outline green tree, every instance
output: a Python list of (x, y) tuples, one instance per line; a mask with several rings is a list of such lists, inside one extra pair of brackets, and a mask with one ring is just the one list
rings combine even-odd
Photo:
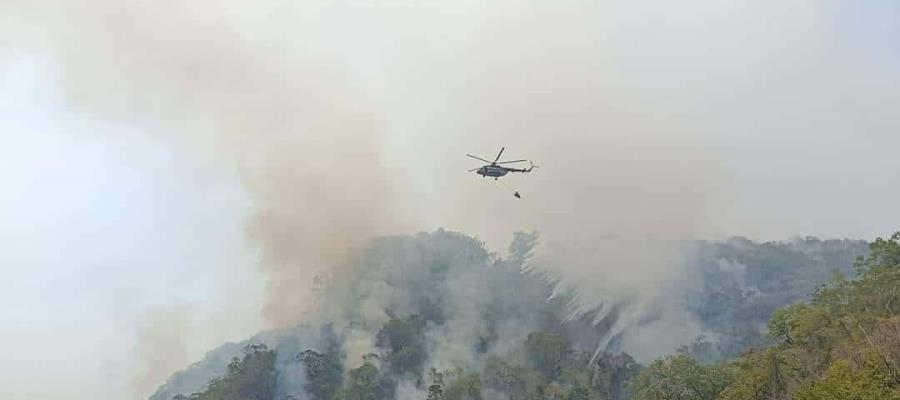
[(638, 374), (629, 384), (633, 400), (714, 400), (722, 390), (730, 384), (732, 378), (730, 373), (725, 367), (705, 366), (685, 355), (678, 355), (656, 360)]
[[(271, 400), (275, 397), (276, 379), (276, 374), (274, 366), (276, 355), (276, 351), (268, 349), (264, 344), (253, 344), (245, 346), (243, 359), (233, 358), (227, 367), (226, 374), (222, 377), (211, 380), (205, 391), (192, 394), (189, 398), (193, 400)], [(186, 396), (180, 396), (183, 400)]]
[(809, 386), (797, 391), (796, 400), (900, 400), (900, 391), (891, 388), (888, 382), (889, 377), (884, 372), (879, 370), (878, 363), (871, 363), (861, 370), (855, 370), (849, 361), (839, 360), (832, 364), (823, 378), (812, 382)]
[(732, 382), (720, 395), (720, 400), (761, 400), (780, 399), (788, 397), (790, 376), (784, 354), (776, 348), (759, 351), (754, 351), (735, 363), (732, 378)]
[(461, 371), (457, 371), (454, 375), (457, 377), (451, 383), (447, 385), (444, 395), (444, 400), (482, 400), (481, 387), (481, 381), (480, 376), (476, 373), (470, 373), (466, 374)]
[(532, 370), (524, 367), (511, 364), (495, 356), (488, 357), (488, 359), (482, 373), (483, 383), (485, 387), (504, 393), (508, 396), (510, 400), (523, 400), (528, 399), (537, 394), (537, 385), (539, 379)]
[(541, 399), (544, 400), (564, 400), (567, 398), (568, 392), (563, 386), (556, 382), (553, 382), (543, 387), (541, 391), (542, 392)]
[(421, 379), (422, 368), (427, 357), (424, 334), (425, 321), (417, 315), (412, 315), (404, 319), (392, 319), (386, 323), (378, 333), (376, 338), (379, 346), (388, 348), (391, 352), (387, 355), (386, 362), (391, 374), (400, 375), (408, 374)]
[(348, 372), (347, 381), (346, 385), (336, 393), (334, 400), (382, 400), (391, 398), (390, 385), (384, 378), (379, 370), (371, 361), (370, 357), (365, 357), (363, 365)]
[(525, 351), (532, 365), (542, 376), (546, 382), (551, 382), (558, 378), (563, 369), (567, 360), (572, 353), (569, 341), (564, 337), (554, 333), (530, 333), (525, 342)]
[(321, 353), (311, 350), (306, 350), (297, 356), (298, 360), (304, 364), (307, 381), (305, 385), (306, 391), (312, 395), (315, 400), (331, 400), (336, 392), (343, 385), (343, 368), (339, 359), (333, 353)]
[(621, 400), (628, 397), (627, 388), (626, 383), (638, 374), (640, 370), (639, 366), (629, 354), (625, 353), (615, 355), (604, 352), (599, 354), (595, 363), (596, 369), (593, 373), (593, 388), (603, 395), (604, 399), (617, 400)]
[(584, 386), (579, 384), (575, 384), (569, 391), (565, 396), (565, 400), (590, 400), (590, 390)]
[(873, 268), (893, 268), (900, 267), (900, 232), (896, 232), (888, 239), (878, 238), (869, 245), (870, 251), (868, 256), (858, 258), (854, 265), (858, 275), (862, 275), (867, 271)]

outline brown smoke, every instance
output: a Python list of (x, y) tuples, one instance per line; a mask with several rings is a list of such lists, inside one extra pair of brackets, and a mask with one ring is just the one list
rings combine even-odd
[[(237, 171), (255, 203), (256, 211), (248, 225), (249, 235), (261, 251), (261, 266), (270, 280), (264, 314), (273, 325), (280, 326), (296, 322), (305, 309), (314, 274), (339, 262), (349, 247), (398, 225), (399, 214), (390, 211), (396, 203), (391, 197), (393, 183), (388, 177), (382, 155), (384, 124), (379, 111), (350, 81), (333, 55), (316, 48), (302, 21), (287, 18), (304, 16), (289, 8), (244, 7), (237, 3), (92, 1), (79, 4), (71, 1), (13, 5), (25, 20), (51, 29), (14, 31), (27, 40), (49, 48), (61, 64), (60, 73), (70, 104), (78, 110), (135, 125), (171, 144), (182, 155)], [(252, 18), (255, 11), (268, 20), (282, 20), (270, 24)], [(213, 207), (225, 199), (209, 199)]]

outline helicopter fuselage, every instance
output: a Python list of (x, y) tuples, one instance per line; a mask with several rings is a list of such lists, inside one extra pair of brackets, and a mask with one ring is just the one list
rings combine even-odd
[(488, 165), (480, 168), (476, 171), (476, 173), (485, 177), (500, 177), (506, 175), (510, 169), (504, 167), (492, 165)]

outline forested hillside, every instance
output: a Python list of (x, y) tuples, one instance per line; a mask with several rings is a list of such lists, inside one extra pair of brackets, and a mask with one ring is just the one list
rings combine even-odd
[(705, 361), (734, 357), (749, 347), (767, 345), (766, 326), (771, 314), (778, 308), (808, 297), (817, 286), (827, 281), (835, 271), (846, 277), (854, 276), (853, 264), (856, 258), (866, 253), (867, 245), (863, 240), (822, 240), (812, 237), (785, 241), (757, 243), (744, 238), (735, 238), (722, 242), (703, 242), (699, 244), (696, 258), (692, 267), (700, 270), (699, 284), (689, 305), (692, 313), (712, 337), (701, 338), (690, 346), (694, 356)]
[(777, 310), (769, 321), (769, 336), (776, 342), (770, 347), (752, 349), (734, 360), (711, 365), (704, 365), (687, 355), (670, 356), (653, 362), (629, 383), (635, 400), (682, 399), (759, 400), (770, 399), (827, 400), (875, 400), (900, 399), (900, 320), (897, 288), (900, 283), (900, 232), (888, 240), (878, 239), (872, 243), (870, 255), (855, 262), (856, 279), (849, 280), (838, 274), (815, 290), (809, 302), (800, 302)]
[[(606, 348), (595, 348), (610, 322), (571, 317), (574, 292), (561, 295), (553, 280), (529, 267), (538, 235), (517, 233), (505, 258), (489, 252), (475, 238), (441, 230), (432, 233), (376, 239), (352, 259), (342, 277), (328, 283), (322, 292), (321, 312), (310, 321), (293, 328), (264, 333), (243, 343), (243, 352), (236, 354), (235, 345), (212, 352), (205, 360), (171, 378), (151, 399), (256, 400), (285, 399), (344, 400), (416, 399), (427, 400), (490, 399), (624, 400), (629, 399), (871, 399), (896, 397), (900, 328), (895, 312), (894, 286), (900, 278), (898, 239), (874, 241), (868, 253), (864, 241), (806, 239), (761, 244), (744, 239), (692, 243), (696, 256), (689, 268), (699, 281), (682, 296), (689, 312), (704, 331), (675, 354), (640, 364), (612, 340)], [(221, 362), (224, 353), (234, 355), (230, 363)]]

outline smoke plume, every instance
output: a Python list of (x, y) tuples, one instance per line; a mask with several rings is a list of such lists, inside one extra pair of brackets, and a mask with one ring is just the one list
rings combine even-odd
[[(287, 16), (303, 17), (299, 10), (279, 10), (277, 3), (248, 8), (238, 3), (220, 4), (211, 2), (162, 4), (109, 2), (45, 2), (12, 4), (13, 14), (23, 16), (18, 22), (44, 27), (35, 31), (24, 29), (12, 32), (25, 41), (50, 50), (57, 59), (61, 81), (73, 109), (141, 127), (144, 131), (162, 138), (184, 156), (235, 171), (253, 198), (256, 212), (246, 226), (251, 240), (261, 251), (260, 266), (268, 277), (268, 296), (263, 313), (275, 327), (295, 322), (305, 310), (312, 276), (343, 258), (347, 249), (367, 238), (399, 226), (403, 218), (391, 196), (393, 182), (386, 171), (382, 149), (386, 121), (379, 110), (353, 83), (335, 56), (322, 52), (298, 37), (309, 37), (308, 28)], [(261, 23), (260, 17), (282, 19), (275, 24)], [(212, 205), (228, 199), (209, 199)]]

